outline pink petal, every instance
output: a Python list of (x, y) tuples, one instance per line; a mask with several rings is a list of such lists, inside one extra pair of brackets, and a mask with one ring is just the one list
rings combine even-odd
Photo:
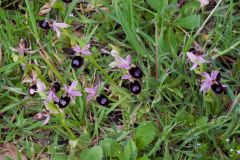
[(54, 100), (54, 102), (59, 102), (59, 99), (55, 93), (55, 92), (51, 90), (51, 92), (50, 90), (47, 98), (49, 102), (50, 101)]
[(130, 80), (132, 78), (131, 75), (127, 74), (125, 75), (124, 76), (123, 74), (122, 79), (125, 79)]
[(119, 57), (119, 53), (115, 50), (111, 50), (110, 54), (114, 57)]
[(129, 55), (126, 57), (126, 61), (130, 64), (131, 64), (131, 56)]
[(66, 85), (64, 85), (64, 88), (65, 92), (68, 92), (69, 90), (68, 86)]
[(87, 102), (88, 102), (96, 96), (94, 94), (90, 94), (88, 95), (87, 96)]
[(32, 71), (32, 81), (36, 81), (37, 76), (36, 72)]
[(196, 63), (194, 63), (192, 67), (191, 66), (190, 70), (195, 70), (193, 69), (197, 68), (198, 64)]
[(91, 53), (91, 51), (87, 51), (86, 49), (86, 51), (82, 50), (81, 53), (84, 55), (90, 55)]
[(22, 82), (23, 83), (32, 83), (32, 79), (30, 78), (24, 78)]
[(75, 45), (77, 46), (73, 47), (73, 50), (78, 53), (82, 52), (81, 51), (81, 49), (79, 45)]
[(69, 25), (65, 23), (58, 23), (54, 22), (53, 25), (54, 26), (56, 26), (58, 28), (65, 28), (69, 27)]
[(104, 49), (101, 49), (101, 52), (104, 53), (110, 54), (110, 52)]
[(82, 49), (83, 50), (89, 50), (90, 48), (90, 44), (85, 45)]
[(92, 94), (90, 93), (95, 93), (95, 92), (94, 88), (85, 88), (85, 90), (86, 92)]
[(35, 92), (36, 94), (36, 90), (31, 88), (30, 88), (29, 92), (32, 96)]
[(197, 58), (197, 56), (190, 52), (187, 52), (187, 56), (190, 61), (195, 62), (196, 62)]
[(77, 83), (79, 83), (77, 81), (73, 81), (71, 84), (70, 88), (73, 89), (77, 87)]
[(204, 72), (200, 74), (206, 79), (211, 81), (211, 77), (210, 76), (207, 72)]
[(49, 113), (43, 116), (47, 117), (46, 118), (42, 125), (46, 125), (48, 123), (50, 119), (50, 114)]
[(70, 95), (74, 97), (78, 96), (82, 96), (82, 93), (79, 91), (74, 90), (74, 91), (69, 92)]
[(204, 91), (208, 91), (211, 87), (211, 83), (209, 82), (204, 82), (201, 86), (200, 90), (201, 92)]
[(212, 80), (216, 80), (217, 76), (219, 73), (219, 71), (212, 71), (211, 74), (211, 78)]
[(37, 90), (41, 92), (45, 91), (46, 90), (46, 86), (43, 82), (39, 81), (37, 81)]
[(57, 37), (60, 38), (61, 34), (60, 30), (56, 27), (54, 28), (53, 26), (54, 31), (57, 33)]
[(124, 59), (120, 57), (116, 57), (117, 66), (120, 68), (127, 69), (129, 68), (129, 63)]

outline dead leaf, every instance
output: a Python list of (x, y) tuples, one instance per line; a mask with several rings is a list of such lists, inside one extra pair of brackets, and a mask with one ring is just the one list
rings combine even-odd
[(41, 7), (39, 12), (38, 15), (43, 16), (51, 11), (52, 7), (51, 9), (51, 4), (49, 3), (45, 3), (45, 5)]
[[(4, 160), (8, 157), (14, 160), (17, 160), (18, 159), (18, 155), (17, 157), (19, 151), (18, 150), (15, 144), (13, 143), (7, 143), (5, 144), (1, 144), (0, 147), (0, 160)], [(25, 155), (21, 155), (21, 159), (23, 160), (27, 160), (27, 157)]]

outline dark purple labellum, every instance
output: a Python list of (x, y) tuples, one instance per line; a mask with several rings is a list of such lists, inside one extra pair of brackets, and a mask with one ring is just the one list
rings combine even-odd
[(70, 102), (70, 97), (66, 96), (62, 96), (59, 100), (59, 104), (58, 102), (59, 108), (65, 108)]
[(73, 49), (71, 48), (62, 48), (62, 49), (64, 53), (64, 54), (69, 55), (74, 55), (75, 53)]
[(66, 3), (71, 3), (73, 1), (71, 0), (61, 0)]
[(110, 112), (108, 116), (110, 121), (113, 122), (115, 122), (117, 124), (122, 124), (122, 118), (123, 120), (122, 112), (120, 111), (114, 111)]
[(100, 94), (96, 99), (96, 100), (99, 104), (103, 106), (107, 106), (109, 103), (109, 102), (108, 98), (104, 95)]
[(212, 84), (211, 87), (214, 92), (218, 94), (220, 94), (224, 92), (224, 87), (220, 84)]
[(138, 94), (141, 92), (141, 85), (139, 81), (133, 81), (135, 82), (130, 82), (129, 87), (129, 88), (132, 93), (137, 95)]
[(143, 76), (142, 70), (138, 67), (133, 67), (129, 69), (129, 74), (133, 77), (137, 79), (141, 79)]
[(37, 88), (36, 84), (33, 84), (35, 85), (30, 86), (29, 90), (29, 94), (30, 96), (34, 96), (36, 94)]
[(53, 91), (57, 93), (58, 92), (60, 91), (60, 87), (61, 87), (59, 82), (55, 82), (52, 86)]
[(217, 75), (216, 80), (217, 81), (219, 82), (221, 80), (221, 76), (220, 71)]
[(73, 68), (77, 69), (81, 67), (84, 63), (84, 61), (83, 57), (79, 56), (75, 56), (74, 58), (73, 56), (72, 63), (71, 64)]
[(51, 28), (49, 24), (46, 20), (41, 20), (41, 22), (40, 20), (38, 24), (39, 26), (40, 27), (43, 29), (47, 30)]

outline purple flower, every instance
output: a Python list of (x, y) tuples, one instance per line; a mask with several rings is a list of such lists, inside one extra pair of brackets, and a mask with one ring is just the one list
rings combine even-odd
[(60, 29), (66, 28), (70, 26), (69, 25), (65, 23), (57, 23), (55, 20), (52, 25), (53, 30), (57, 33), (57, 37), (60, 38), (61, 34)]
[(202, 77), (204, 77), (204, 79), (200, 89), (201, 92), (206, 92), (210, 89), (211, 89), (212, 84), (218, 83), (216, 82), (217, 76), (219, 73), (219, 71), (212, 71), (210, 75), (206, 72), (201, 73)]
[(201, 64), (205, 63), (209, 63), (209, 61), (205, 60), (203, 57), (203, 55), (196, 55), (190, 52), (187, 52), (187, 56), (192, 63), (193, 61), (193, 65), (190, 70), (194, 70), (196, 68)]
[(20, 42), (17, 48), (10, 47), (11, 50), (15, 52), (18, 52), (20, 56), (21, 54), (21, 56), (25, 54), (23, 53), (30, 53), (31, 54), (37, 52), (35, 51), (30, 51), (30, 49), (28, 48), (26, 48), (26, 41), (22, 38), (21, 37)]
[(77, 53), (79, 53), (83, 55), (90, 55), (91, 53), (90, 49), (89, 51), (90, 47), (90, 44), (85, 45), (82, 49), (79, 45), (76, 45), (74, 48), (73, 46), (73, 50)]
[(118, 67), (116, 68), (128, 69), (130, 68), (131, 62), (131, 56), (129, 55), (125, 58), (127, 59), (124, 59), (118, 55), (120, 54), (115, 50), (113, 50), (110, 52), (104, 49), (102, 49), (100, 50), (104, 53), (107, 53), (111, 55), (115, 58), (115, 62), (114, 60), (111, 64), (110, 62), (110, 66), (113, 68)]
[(48, 92), (47, 100), (48, 102), (53, 101), (58, 103), (59, 102), (59, 98), (56, 94), (55, 91), (51, 90)]
[(37, 79), (37, 75), (35, 71), (32, 71), (32, 75), (31, 78), (24, 78), (22, 82), (23, 83), (35, 83)]
[(122, 79), (131, 80), (132, 78), (133, 77), (129, 74), (126, 74), (122, 76)]
[(41, 125), (45, 125), (49, 122), (50, 118), (50, 113), (46, 110), (44, 110), (40, 112), (35, 115), (34, 114), (34, 119), (37, 120), (44, 120), (43, 124)]
[(46, 91), (46, 85), (41, 81), (39, 80), (38, 79), (36, 84), (37, 86), (37, 92), (42, 92)]
[(72, 100), (77, 96), (82, 96), (82, 93), (80, 91), (76, 90), (77, 85), (77, 81), (73, 81), (71, 85), (70, 86), (64, 85), (64, 88), (66, 92), (70, 97)]
[(98, 88), (98, 86), (96, 86), (92, 88), (85, 88), (85, 91), (88, 93), (87, 98), (87, 102), (88, 102), (96, 96)]

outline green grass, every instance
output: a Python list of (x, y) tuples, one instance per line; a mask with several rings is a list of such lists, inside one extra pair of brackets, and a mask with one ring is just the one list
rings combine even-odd
[[(177, 0), (92, 0), (80, 3), (76, 0), (67, 5), (60, 0), (55, 3), (52, 10), (44, 16), (38, 16), (39, 9), (48, 1), (25, 0), (19, 1), (18, 5), (9, 0), (1, 0), (0, 5), (0, 46), (2, 50), (0, 66), (0, 158), (11, 151), (17, 153), (20, 160), (21, 154), (29, 159), (40, 159), (44, 157), (48, 159), (59, 160), (71, 159), (69, 160), (103, 160), (188, 160), (193, 159), (208, 160), (231, 159), (236, 160), (240, 159), (240, 139), (239, 115), (240, 109), (240, 24), (240, 3), (236, 0), (223, 0), (213, 9), (200, 8), (199, 3), (195, 1), (189, 1), (181, 8), (177, 8)], [(47, 107), (43, 104), (45, 96), (37, 93), (33, 98), (28, 94), (29, 84), (21, 83), (25, 76), (31, 73), (31, 70), (35, 70), (39, 79), (45, 83), (49, 89), (52, 82), (57, 81), (61, 82), (61, 87), (71, 81), (78, 81), (78, 90), (82, 92), (84, 96), (78, 97), (60, 113), (57, 106), (52, 103), (48, 106), (51, 111), (56, 110), (59, 114), (52, 114), (48, 125), (42, 125), (42, 121), (33, 120), (33, 116)], [(110, 56), (102, 55), (100, 49), (104, 48), (110, 51), (112, 46), (120, 51), (120, 55), (125, 58), (128, 54), (132, 56), (132, 62), (142, 69), (144, 76), (141, 81), (142, 91), (138, 96), (134, 95), (127, 89), (123, 87), (121, 77), (125, 72), (120, 69), (111, 69), (109, 65), (114, 59)], [(187, 59), (186, 52), (197, 44), (204, 52), (205, 58), (212, 63), (202, 65), (201, 71), (220, 70), (222, 77), (221, 83), (227, 85), (226, 94), (215, 94), (211, 89), (206, 93), (200, 93), (201, 77), (196, 70), (191, 72), (192, 63)], [(77, 44), (83, 45), (91, 43), (92, 55), (86, 56), (84, 65), (79, 69), (75, 70), (71, 69), (71, 57), (63, 53), (62, 48), (68, 48)], [(106, 94), (111, 102), (108, 107), (101, 106), (94, 100), (87, 104), (84, 88), (92, 86), (100, 81), (102, 82), (97, 94)], [(54, 30), (45, 31), (38, 27), (38, 21), (47, 18), (73, 25), (70, 27), (62, 30), (61, 38), (57, 39)], [(20, 58), (16, 52), (11, 52), (10, 47), (17, 47), (21, 38), (25, 38), (32, 49), (39, 51)], [(122, 119), (112, 120), (117, 113), (122, 113)], [(15, 148), (7, 149), (6, 144), (14, 144)], [(104, 88), (108, 85), (111, 92), (109, 94)], [(25, 70), (21, 64), (26, 64)]]

